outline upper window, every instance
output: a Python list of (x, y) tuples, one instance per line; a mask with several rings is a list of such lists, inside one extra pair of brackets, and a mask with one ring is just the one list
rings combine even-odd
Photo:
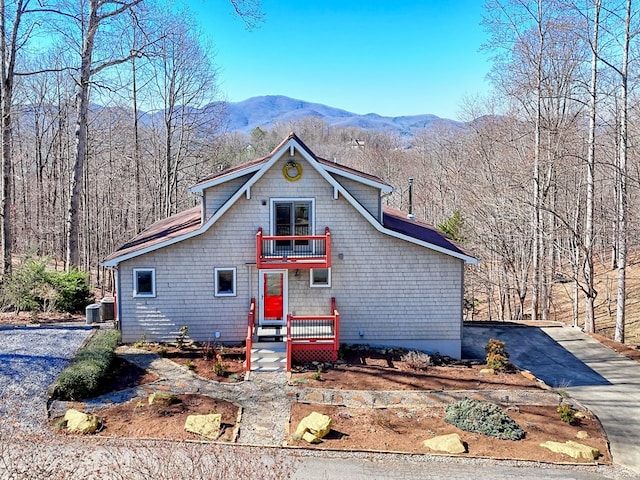
[(331, 287), (331, 268), (321, 268), (319, 269), (311, 269), (310, 274), (310, 287)]
[[(273, 235), (280, 236), (304, 236), (313, 235), (313, 199), (295, 199), (291, 200), (281, 199), (272, 200), (272, 229)], [(277, 250), (300, 251), (306, 251), (310, 248), (310, 244), (309, 240), (277, 240), (275, 246)]]
[(214, 279), (215, 287), (215, 296), (236, 296), (236, 268), (215, 268)]
[(155, 268), (133, 268), (133, 293), (134, 297), (155, 297), (156, 295)]

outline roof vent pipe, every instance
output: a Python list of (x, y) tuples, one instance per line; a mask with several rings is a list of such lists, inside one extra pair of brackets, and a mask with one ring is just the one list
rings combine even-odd
[(413, 177), (409, 177), (408, 181), (408, 185), (409, 207), (409, 213), (408, 217), (410, 218), (414, 218), (413, 211), (413, 187), (414, 179)]

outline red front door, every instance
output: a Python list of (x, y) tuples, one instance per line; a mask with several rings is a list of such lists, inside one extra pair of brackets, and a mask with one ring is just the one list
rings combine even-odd
[(279, 271), (272, 272), (263, 272), (262, 279), (263, 320), (267, 322), (284, 322), (284, 280), (285, 282), (284, 273)]

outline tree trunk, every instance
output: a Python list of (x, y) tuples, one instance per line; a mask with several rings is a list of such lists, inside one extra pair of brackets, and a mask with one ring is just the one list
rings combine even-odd
[(627, 221), (628, 205), (627, 182), (627, 155), (628, 137), (627, 126), (628, 104), (628, 60), (630, 37), (631, 7), (631, 0), (627, 0), (626, 5), (625, 32), (623, 45), (621, 73), (620, 125), (619, 160), (619, 185), (618, 192), (619, 196), (618, 207), (618, 273), (617, 296), (616, 323), (614, 338), (617, 342), (624, 343), (625, 333), (626, 278), (627, 250)]
[(75, 151), (67, 213), (67, 236), (65, 268), (80, 267), (79, 242), (79, 205), (81, 198), (81, 189), (83, 178), (83, 173), (86, 161), (88, 112), (89, 108), (89, 91), (93, 48), (95, 36), (98, 26), (98, 18), (97, 14), (98, 0), (90, 0), (90, 10), (87, 29), (82, 49), (80, 75), (77, 83), (76, 106)]

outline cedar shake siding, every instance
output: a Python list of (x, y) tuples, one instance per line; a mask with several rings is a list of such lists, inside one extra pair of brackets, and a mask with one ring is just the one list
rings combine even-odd
[[(389, 209), (381, 211), (380, 191), (367, 175), (360, 184), (347, 168), (347, 177), (323, 169), (325, 161), (314, 166), (303, 143), (299, 150), (297, 142), (294, 160), (302, 166), (302, 177), (296, 181), (288, 181), (282, 174), (283, 166), (292, 159), (288, 149), (267, 170), (255, 170), (256, 161), (250, 164), (252, 170), (220, 184), (201, 182), (206, 207), (205, 226), (195, 232), (190, 215), (185, 225), (185, 235), (162, 246), (144, 244), (145, 231), (139, 237), (139, 243), (114, 252), (104, 264), (117, 267), (119, 324), (124, 342), (133, 342), (145, 338), (150, 341), (174, 341), (182, 326), (187, 325), (192, 340), (239, 344), (245, 340), (250, 299), (259, 297), (260, 280), (256, 266), (256, 231), (261, 227), (266, 235), (271, 235), (271, 199), (302, 199), (313, 201), (311, 234), (321, 235), (328, 226), (331, 233), (331, 287), (310, 288), (310, 269), (284, 269), (288, 288), (286, 311), (296, 315), (328, 314), (331, 298), (335, 297), (340, 316), (340, 342), (361, 343), (416, 348), (459, 358), (461, 353), (464, 263), (476, 260), (426, 224), (406, 219), (401, 212)], [(234, 296), (214, 296), (214, 268), (234, 268), (236, 273), (236, 291)], [(155, 269), (155, 297), (134, 297), (134, 268)], [(255, 182), (230, 204), (226, 203), (250, 181)], [(346, 189), (346, 195), (336, 193), (337, 184)], [(381, 216), (389, 226), (380, 224)], [(262, 172), (255, 181), (255, 172)]]

